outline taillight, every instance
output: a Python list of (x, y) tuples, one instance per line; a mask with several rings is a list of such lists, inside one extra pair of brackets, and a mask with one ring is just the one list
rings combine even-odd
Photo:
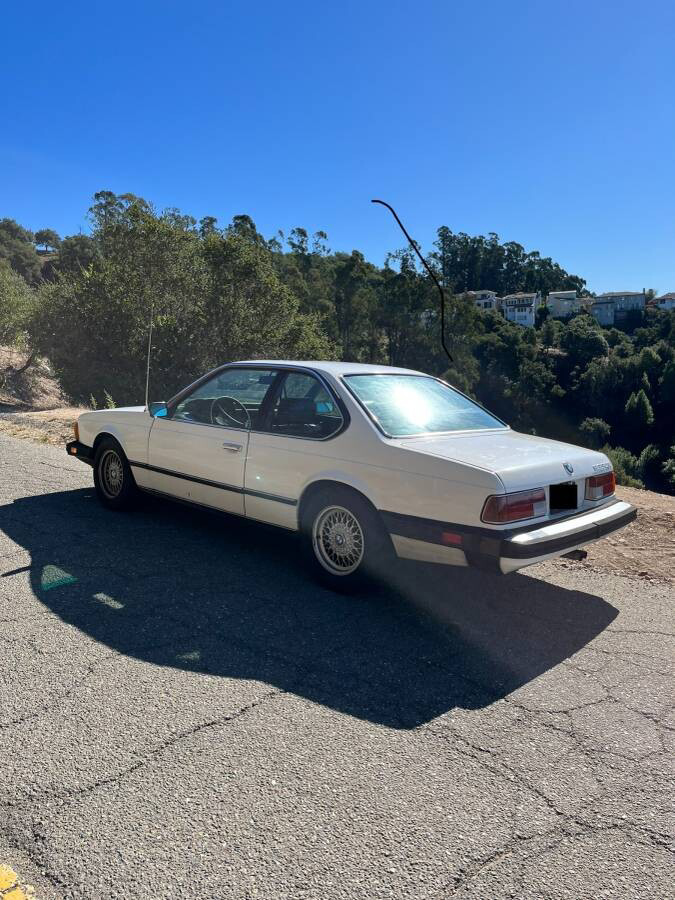
[(597, 500), (612, 495), (615, 491), (615, 474), (613, 471), (606, 474), (590, 477), (586, 479), (585, 498), (589, 500)]
[(481, 517), (482, 521), (495, 524), (500, 524), (538, 517), (546, 514), (546, 496), (543, 487), (531, 490), (508, 494), (491, 496), (486, 500)]

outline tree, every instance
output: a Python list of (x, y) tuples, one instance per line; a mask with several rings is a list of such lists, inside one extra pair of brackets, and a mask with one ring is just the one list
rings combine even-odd
[(579, 429), (582, 435), (589, 443), (591, 447), (598, 448), (607, 442), (611, 429), (609, 425), (603, 420), (597, 417), (595, 418), (585, 418), (582, 422)]
[(617, 483), (628, 486), (640, 488), (644, 488), (644, 483), (637, 477), (638, 471), (638, 459), (628, 451), (622, 447), (613, 448), (607, 445), (601, 448), (603, 453), (611, 460)]
[(590, 361), (598, 357), (606, 357), (609, 353), (609, 346), (598, 325), (590, 316), (584, 315), (573, 318), (565, 328), (560, 337), (560, 345), (562, 349), (566, 350), (571, 360), (572, 365), (586, 366)]
[(487, 238), (483, 236), (470, 236), (464, 233), (455, 234), (446, 226), (442, 226), (437, 230), (436, 251), (430, 255), (440, 271), (444, 286), (456, 293), (463, 293), (469, 290), (482, 289), (494, 290), (499, 294), (511, 293), (517, 291), (540, 291), (545, 294), (552, 290), (574, 289), (580, 292), (584, 290), (585, 280), (566, 272), (549, 257), (541, 257), (537, 250), (527, 253), (522, 245), (515, 242), (500, 243), (498, 234), (490, 233)]
[(649, 489), (660, 489), (661, 485), (661, 476), (662, 462), (659, 447), (654, 444), (648, 444), (641, 452), (638, 458), (636, 470), (639, 477)]
[(633, 431), (639, 431), (653, 424), (654, 418), (652, 407), (644, 390), (641, 389), (637, 392), (632, 393), (625, 404), (625, 414), (628, 420), (629, 426)]
[(118, 404), (142, 399), (144, 388), (144, 364), (151, 308), (155, 308), (151, 382), (155, 398), (167, 397), (203, 372), (228, 359), (259, 356), (280, 357), (332, 356), (334, 350), (320, 332), (314, 317), (300, 315), (297, 300), (276, 276), (269, 251), (253, 237), (251, 227), (239, 217), (224, 234), (214, 232), (201, 237), (194, 219), (172, 210), (159, 214), (142, 198), (101, 192), (91, 210), (97, 252), (88, 268), (65, 272), (53, 283), (40, 287), (41, 302), (31, 320), (31, 334), (42, 352), (49, 357), (66, 391), (78, 401), (93, 395), (100, 404), (108, 391)]
[(34, 303), (34, 296), (32, 291), (21, 276), (13, 270), (5, 260), (0, 259), (0, 345), (16, 345), (24, 340), (27, 322)]
[(335, 269), (334, 282), (334, 304), (338, 336), (342, 346), (342, 355), (345, 360), (360, 360), (364, 349), (364, 339), (368, 337), (370, 306), (377, 301), (370, 282), (371, 276), (369, 266), (360, 252), (354, 250), (350, 256), (341, 256)]
[(558, 320), (547, 317), (541, 328), (540, 337), (543, 346), (548, 347), (555, 347), (559, 344), (560, 336), (563, 330), (563, 324)]
[(535, 326), (537, 329), (541, 329), (548, 319), (550, 315), (550, 309), (546, 306), (541, 306), (536, 310), (535, 319)]
[(204, 237), (217, 232), (217, 218), (212, 216), (204, 216), (199, 222), (199, 232), (202, 237)]
[(675, 490), (675, 444), (670, 449), (670, 454), (668, 459), (663, 463), (662, 472), (668, 481), (671, 487)]
[(29, 283), (36, 283), (40, 280), (41, 262), (33, 243), (33, 235), (29, 230), (25, 229), (12, 219), (5, 218), (0, 220), (0, 260), (5, 259), (13, 269)]
[(57, 232), (51, 229), (42, 229), (36, 232), (35, 232), (33, 240), (36, 245), (42, 245), (47, 253), (50, 247), (54, 250), (59, 248), (61, 241), (60, 237)]
[(99, 249), (95, 240), (87, 235), (79, 234), (65, 237), (60, 245), (57, 259), (53, 264), (57, 272), (76, 274), (90, 267), (99, 254)]

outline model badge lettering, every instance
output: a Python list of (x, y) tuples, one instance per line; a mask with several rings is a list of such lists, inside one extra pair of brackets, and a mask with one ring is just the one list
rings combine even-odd
[(611, 464), (607, 463), (593, 465), (593, 471), (597, 473), (601, 473), (606, 472), (611, 470)]

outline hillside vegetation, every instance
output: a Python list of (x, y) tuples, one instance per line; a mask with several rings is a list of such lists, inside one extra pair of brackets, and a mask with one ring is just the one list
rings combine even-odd
[(473, 237), (441, 227), (428, 260), (443, 281), (449, 295), (446, 339), (455, 360), (451, 366), (440, 345), (438, 293), (408, 247), (391, 253), (381, 268), (367, 261), (359, 251), (331, 252), (324, 231), (309, 235), (301, 228), (265, 239), (248, 216), (238, 215), (224, 228), (211, 216), (198, 221), (173, 209), (159, 213), (141, 197), (100, 192), (90, 210), (91, 234), (61, 238), (48, 228), (33, 235), (11, 220), (0, 220), (0, 341), (47, 358), (63, 389), (74, 403), (129, 403), (142, 401), (149, 317), (155, 308), (151, 398), (165, 398), (212, 366), (231, 359), (252, 357), (339, 358), (412, 367), (443, 376), (521, 430), (601, 448), (611, 456), (621, 483), (675, 493), (675, 314), (650, 308), (629, 318), (621, 328), (602, 328), (585, 312), (565, 322), (541, 317), (535, 330), (511, 324), (496, 313), (479, 311), (461, 292), (482, 288), (503, 292), (585, 289), (584, 280), (514, 242), (501, 243), (497, 235)]

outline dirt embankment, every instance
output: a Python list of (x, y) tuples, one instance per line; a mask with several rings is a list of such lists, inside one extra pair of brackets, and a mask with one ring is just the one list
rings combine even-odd
[[(588, 547), (588, 558), (581, 563), (562, 559), (555, 563), (559, 567), (582, 566), (588, 569), (590, 578), (593, 571), (623, 574), (657, 580), (675, 580), (675, 497), (626, 487), (618, 487), (616, 495), (638, 507), (638, 518), (630, 526)], [(20, 377), (18, 384), (6, 383), (4, 393), (0, 384), (0, 431), (17, 437), (55, 444), (63, 444), (72, 437), (72, 424), (84, 409), (68, 405), (46, 362), (39, 361)], [(0, 347), (0, 372), (10, 366), (20, 367), (22, 358), (9, 358), (9, 351)]]
[(71, 406), (61, 390), (47, 361), (41, 359), (33, 360), (27, 369), (23, 369), (28, 360), (25, 354), (6, 347), (0, 347), (0, 431), (21, 437), (48, 443), (61, 444), (72, 436), (72, 424), (83, 409)]
[(638, 518), (627, 527), (587, 547), (588, 557), (581, 563), (561, 559), (555, 564), (561, 566), (583, 566), (588, 568), (590, 578), (593, 571), (638, 576), (646, 579), (675, 581), (675, 497), (622, 486), (618, 486), (617, 497), (634, 505), (638, 510)]

